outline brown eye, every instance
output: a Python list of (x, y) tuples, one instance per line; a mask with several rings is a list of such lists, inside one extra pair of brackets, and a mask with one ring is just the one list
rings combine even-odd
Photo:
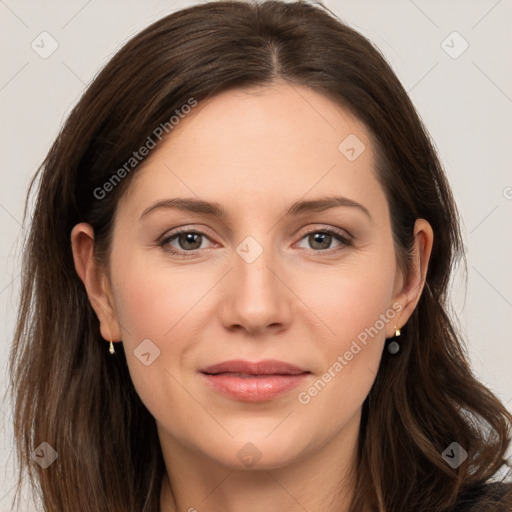
[[(338, 231), (331, 229), (325, 229), (323, 230), (319, 230), (311, 231), (304, 236), (301, 240), (307, 238), (307, 242), (309, 246), (314, 252), (318, 252), (334, 250), (338, 250), (346, 246), (352, 246), (352, 240)], [(338, 241), (338, 247), (331, 247), (332, 241)]]
[(163, 238), (159, 244), (163, 249), (173, 254), (188, 256), (188, 253), (193, 253), (201, 248), (203, 239), (209, 239), (204, 233), (188, 230), (179, 230)]
[(178, 241), (180, 248), (186, 250), (195, 250), (201, 248), (201, 239), (202, 235), (197, 233), (180, 233), (175, 237)]
[(329, 234), (325, 233), (318, 232), (313, 234), (308, 235), (308, 242), (312, 248), (322, 250), (329, 249), (332, 241), (333, 240), (333, 236)]

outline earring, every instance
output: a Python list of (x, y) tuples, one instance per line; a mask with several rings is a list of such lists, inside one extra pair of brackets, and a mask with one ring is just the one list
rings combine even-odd
[(115, 352), (112, 340), (111, 339), (110, 344), (109, 351), (111, 355), (115, 354)]
[(388, 352), (392, 355), (393, 355), (397, 354), (400, 350), (400, 344), (396, 340), (400, 335), (401, 334), (400, 329), (395, 326), (395, 335), (388, 341), (387, 348)]

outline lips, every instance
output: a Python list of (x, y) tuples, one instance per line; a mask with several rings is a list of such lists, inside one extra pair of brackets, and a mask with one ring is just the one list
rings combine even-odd
[(228, 373), (235, 374), (242, 374), (250, 376), (265, 375), (296, 375), (304, 373), (309, 371), (288, 363), (277, 360), (268, 359), (258, 362), (251, 362), (240, 360), (232, 360), (219, 363), (205, 368), (201, 370), (203, 373), (212, 374)]
[(201, 369), (201, 373), (212, 390), (240, 401), (257, 402), (270, 400), (296, 387), (311, 373), (307, 370), (283, 361), (273, 360), (267, 360), (256, 362), (251, 362), (239, 360), (230, 360)]

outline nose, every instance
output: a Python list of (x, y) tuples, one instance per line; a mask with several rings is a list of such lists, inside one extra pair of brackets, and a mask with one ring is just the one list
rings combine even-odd
[(221, 321), (227, 330), (243, 330), (250, 334), (264, 334), (268, 331), (275, 333), (288, 327), (292, 316), (292, 303), (293, 295), (290, 290), (290, 285), (286, 283), (286, 273), (271, 250), (264, 248), (253, 239), (248, 241), (246, 245), (241, 243), (233, 257), (233, 268), (223, 281), (223, 294), (220, 311)]

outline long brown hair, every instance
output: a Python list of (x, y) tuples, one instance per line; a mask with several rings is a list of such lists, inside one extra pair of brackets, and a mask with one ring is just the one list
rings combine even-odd
[[(376, 172), (389, 202), (397, 258), (406, 272), (415, 219), (424, 217), (434, 229), (434, 243), (424, 291), (402, 335), (403, 352), (396, 358), (384, 356), (374, 384), (364, 404), (359, 439), (355, 491), (350, 511), (357, 512), (366, 507), (384, 512), (448, 511), (467, 490), (490, 479), (504, 463), (504, 454), (509, 445), (512, 417), (497, 398), (472, 375), (463, 343), (447, 312), (447, 288), (454, 263), (464, 261), (457, 213), (452, 194), (431, 141), (402, 85), (377, 49), (368, 40), (336, 18), (327, 8), (306, 3), (216, 1), (178, 11), (149, 26), (125, 45), (95, 78), (68, 118), (29, 188), (38, 192), (24, 252), (21, 302), (9, 366), (13, 398), (16, 447), (19, 460), (18, 495), (27, 470), (33, 488), (38, 488), (45, 510), (73, 512), (158, 512), (160, 487), (165, 468), (154, 419), (139, 399), (130, 377), (121, 343), (111, 358), (82, 283), (74, 269), (69, 232), (78, 222), (88, 222), (94, 227), (96, 255), (101, 262), (107, 260), (116, 204), (138, 169), (124, 173), (122, 181), (112, 178), (163, 122), (193, 98), (197, 103), (230, 89), (268, 85), (278, 81), (310, 87), (352, 112), (371, 132), (378, 157)], [(30, 454), (45, 441), (59, 454), (57, 460), (46, 469), (35, 463)], [(454, 470), (440, 455), (454, 441), (466, 450), (469, 458)], [(109, 180), (113, 184), (105, 195), (97, 192)]]

